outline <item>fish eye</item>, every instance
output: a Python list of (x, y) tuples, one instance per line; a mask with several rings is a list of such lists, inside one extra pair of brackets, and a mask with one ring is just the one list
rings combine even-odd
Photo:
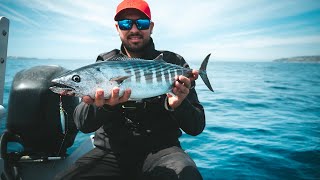
[(81, 80), (80, 76), (78, 75), (74, 75), (72, 78), (72, 79), (74, 82), (78, 82), (78, 84)]

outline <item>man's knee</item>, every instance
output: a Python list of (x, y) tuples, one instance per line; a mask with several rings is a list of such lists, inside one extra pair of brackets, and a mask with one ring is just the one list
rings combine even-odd
[(181, 148), (177, 147), (171, 147), (160, 151), (154, 154), (149, 155), (146, 160), (143, 169), (144, 172), (153, 179), (187, 179), (200, 180), (202, 179), (201, 175), (194, 162), (187, 153), (184, 152)]
[(201, 180), (203, 179), (200, 173), (196, 167), (192, 166), (187, 166), (183, 168), (181, 172), (177, 174), (175, 170), (167, 167), (165, 167), (158, 166), (148, 172), (144, 173), (143, 179), (145, 180), (149, 179), (156, 180)]
[(199, 171), (196, 167), (192, 166), (186, 166), (188, 167), (184, 167), (180, 173), (178, 174), (179, 180), (201, 180), (203, 179)]

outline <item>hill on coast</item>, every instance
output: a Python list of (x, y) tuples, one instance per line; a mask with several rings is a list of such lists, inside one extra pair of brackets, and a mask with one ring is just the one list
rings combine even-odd
[(320, 55), (316, 55), (318, 56), (300, 56), (287, 58), (283, 58), (272, 60), (275, 62), (315, 62), (320, 63)]

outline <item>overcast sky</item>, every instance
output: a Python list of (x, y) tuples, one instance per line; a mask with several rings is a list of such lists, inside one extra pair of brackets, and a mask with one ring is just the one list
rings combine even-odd
[[(152, 19), (155, 23), (153, 36), (157, 49), (174, 51), (185, 57), (189, 61), (201, 61), (208, 53), (212, 53), (212, 58), (219, 60), (246, 61), (259, 60), (264, 61), (279, 58), (306, 55), (320, 55), (320, 0), (245, 0), (241, 1), (231, 0), (148, 0), (151, 9)], [(21, 56), (43, 58), (76, 59), (95, 59), (97, 55), (120, 46), (120, 40), (116, 31), (113, 19), (116, 7), (120, 0), (11, 0), (0, 0), (0, 16), (6, 16), (10, 21), (8, 56)]]

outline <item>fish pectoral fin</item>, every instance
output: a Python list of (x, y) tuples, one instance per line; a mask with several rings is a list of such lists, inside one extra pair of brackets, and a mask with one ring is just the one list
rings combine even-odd
[(124, 83), (122, 82), (133, 75), (129, 75), (131, 76), (121, 76), (115, 77), (110, 79), (110, 81), (114, 81), (118, 83), (120, 85), (122, 83)]

